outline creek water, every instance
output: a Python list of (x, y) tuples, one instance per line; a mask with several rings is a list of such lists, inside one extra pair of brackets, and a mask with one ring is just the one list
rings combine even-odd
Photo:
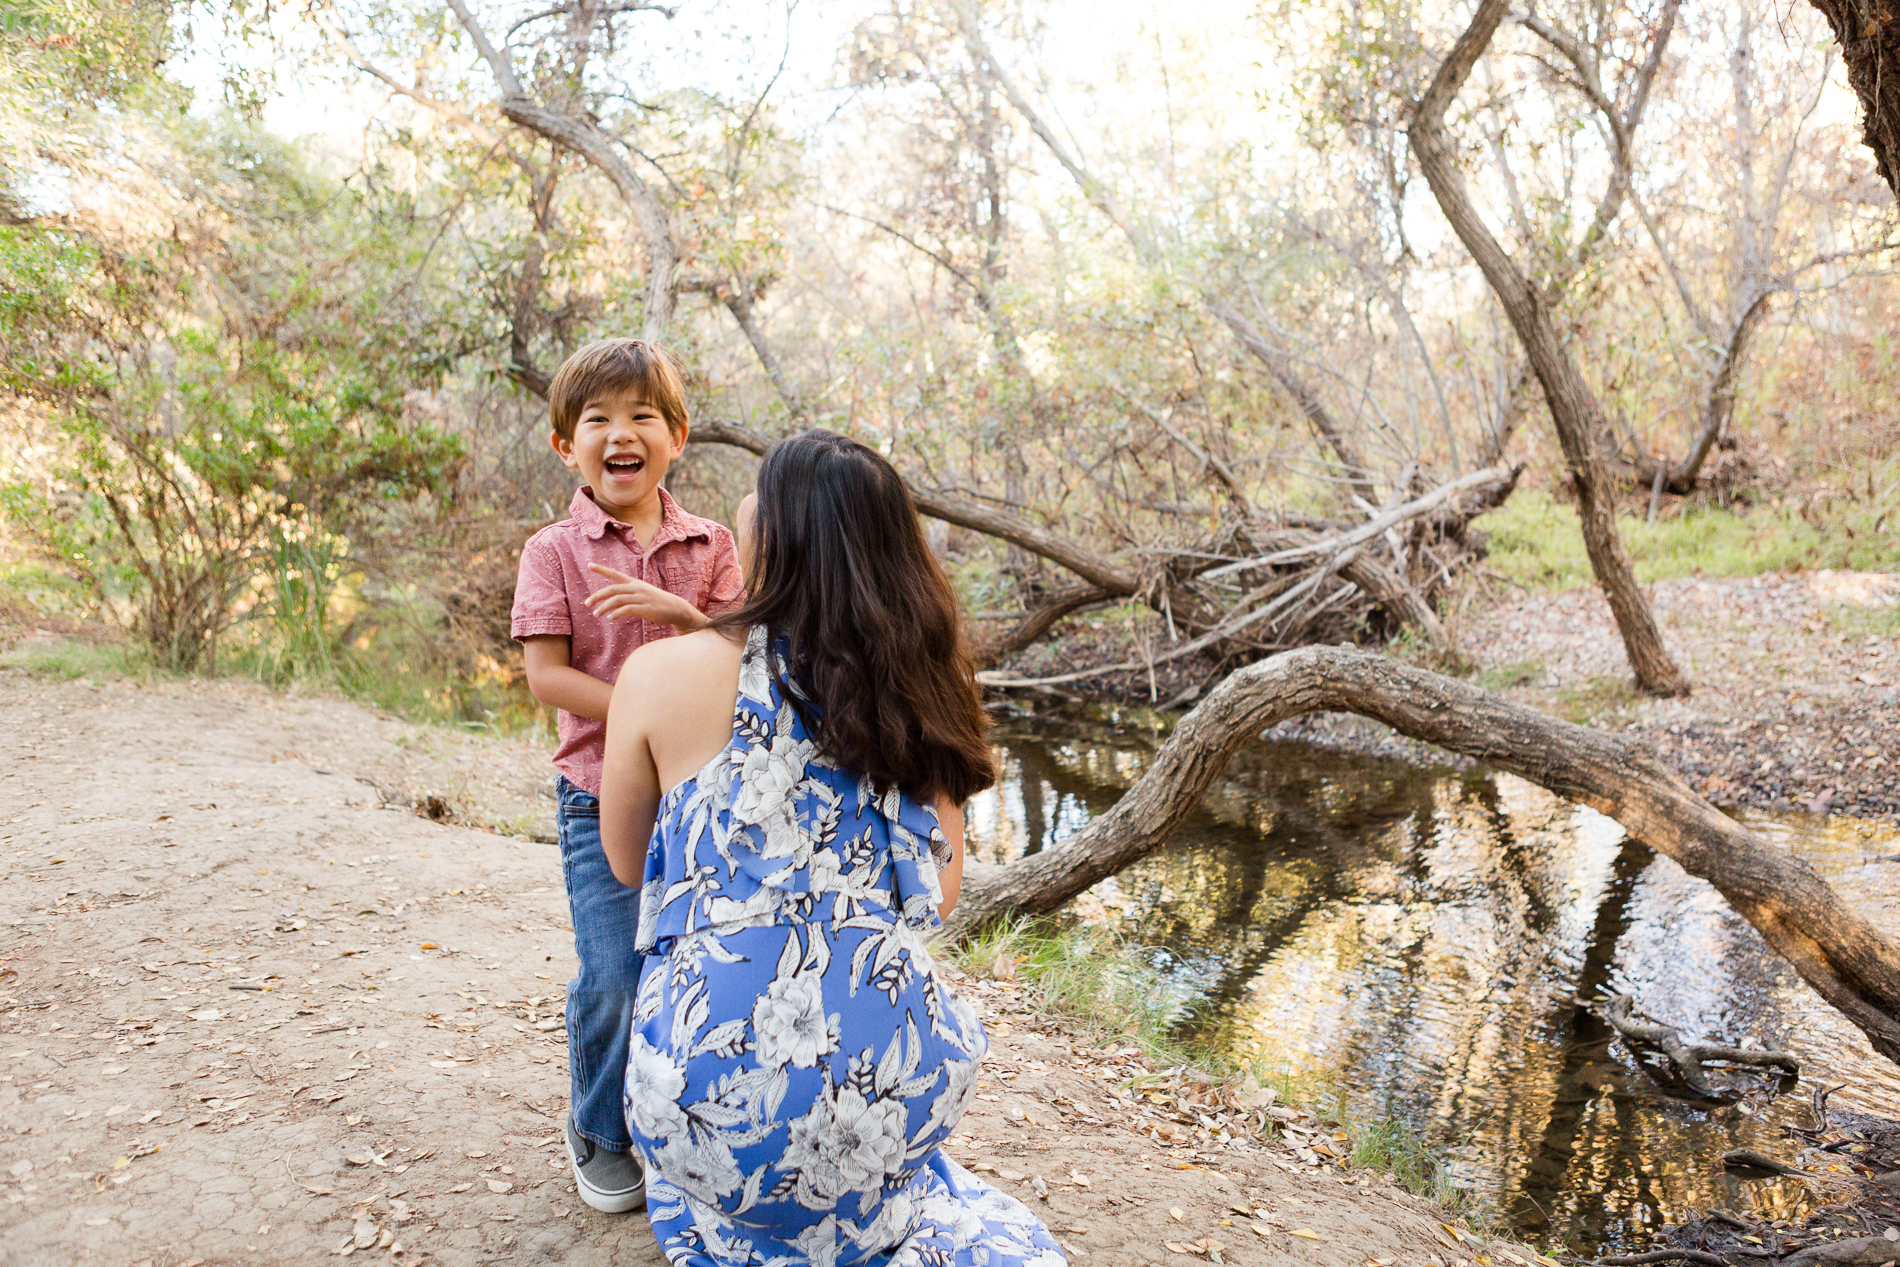
[[(1195, 815), (1164, 848), (1071, 905), (1074, 918), (1110, 922), (1147, 952), (1180, 994), (1178, 1029), (1301, 1085), (1325, 1088), (1350, 1121), (1396, 1116), (1448, 1163), (1453, 1179), (1514, 1233), (1551, 1250), (1589, 1255), (1637, 1248), (1659, 1224), (1713, 1206), (1782, 1218), (1803, 1213), (1807, 1196), (1798, 1180), (1746, 1180), (1724, 1173), (1718, 1157), (1733, 1147), (1791, 1156), (1781, 1122), (1807, 1123), (1813, 1085), (1841, 1086), (1832, 1103), (1900, 1116), (1900, 1069), (1872, 1053), (1863, 1036), (1815, 995), (1709, 885), (1631, 840), (1610, 820), (1510, 776), (1265, 739), (1242, 749)], [(1142, 710), (1081, 709), (1003, 714), (997, 732), (1004, 780), (968, 807), (970, 851), (981, 861), (1006, 862), (1049, 846), (1108, 808), (1145, 768), (1172, 719)], [(1798, 1085), (1765, 1071), (1714, 1076), (1740, 1094), (1735, 1104), (1713, 1106), (1667, 1095), (1582, 1000), (1608, 991), (1633, 994), (1638, 1011), (1678, 1027), (1687, 1040), (1787, 1047), (1803, 1061)], [(1849, 819), (1744, 813), (1751, 826), (1806, 857), (1883, 930), (1900, 936), (1900, 864), (1877, 860), (1900, 850), (1893, 828)]]

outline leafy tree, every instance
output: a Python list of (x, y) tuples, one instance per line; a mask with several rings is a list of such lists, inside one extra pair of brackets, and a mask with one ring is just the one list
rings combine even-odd
[(97, 216), (68, 214), (0, 231), (0, 384), (28, 403), (37, 444), (7, 493), (6, 508), (109, 602), (124, 608), (161, 663), (184, 670), (210, 664), (231, 623), (253, 612), (301, 613), (304, 643), (323, 646), (329, 595), (346, 561), (396, 524), (395, 508), (446, 494), (461, 444), (405, 407), (406, 394), (439, 380), (467, 337), (452, 311), (425, 307), (416, 281), (430, 269), (427, 241), (414, 218), (307, 171), (282, 147), (239, 122), (178, 130), (127, 155), (148, 168), (163, 166), (175, 195), (163, 232), (132, 236)]

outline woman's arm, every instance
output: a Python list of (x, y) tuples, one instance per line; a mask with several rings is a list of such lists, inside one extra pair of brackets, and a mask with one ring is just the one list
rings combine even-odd
[(659, 777), (647, 740), (646, 723), (647, 694), (635, 686), (643, 674), (623, 670), (608, 713), (600, 797), (600, 830), (602, 847), (616, 878), (624, 885), (638, 887), (643, 883), (647, 846), (655, 824), (661, 793)]
[(939, 870), (938, 877), (943, 899), (938, 909), (939, 918), (947, 920), (956, 906), (960, 891), (964, 862), (964, 823), (961, 805), (947, 796), (939, 795), (935, 802), (937, 817), (952, 852), (951, 861)]

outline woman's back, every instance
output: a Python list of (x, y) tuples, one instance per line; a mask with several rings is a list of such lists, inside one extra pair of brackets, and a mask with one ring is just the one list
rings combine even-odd
[[(673, 938), (737, 922), (754, 923), (769, 917), (797, 923), (887, 916), (920, 933), (934, 926), (942, 896), (937, 873), (950, 862), (954, 851), (939, 825), (936, 809), (893, 787), (880, 792), (864, 772), (839, 766), (822, 752), (793, 701), (781, 649), (768, 648), (765, 628), (751, 630), (736, 667), (723, 745), (708, 754), (701, 726), (669, 743), (669, 772), (699, 763), (662, 793), (646, 858), (638, 949), (665, 952)], [(724, 657), (695, 653), (705, 666), (702, 680), (669, 689), (693, 698), (712, 690)]]

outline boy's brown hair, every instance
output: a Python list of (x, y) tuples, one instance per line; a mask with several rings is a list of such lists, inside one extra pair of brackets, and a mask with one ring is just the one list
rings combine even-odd
[(552, 429), (565, 440), (572, 441), (579, 416), (588, 402), (610, 393), (635, 391), (658, 410), (673, 434), (678, 435), (688, 424), (681, 370), (672, 354), (655, 344), (631, 337), (615, 337), (592, 342), (565, 359), (555, 375), (548, 392)]

